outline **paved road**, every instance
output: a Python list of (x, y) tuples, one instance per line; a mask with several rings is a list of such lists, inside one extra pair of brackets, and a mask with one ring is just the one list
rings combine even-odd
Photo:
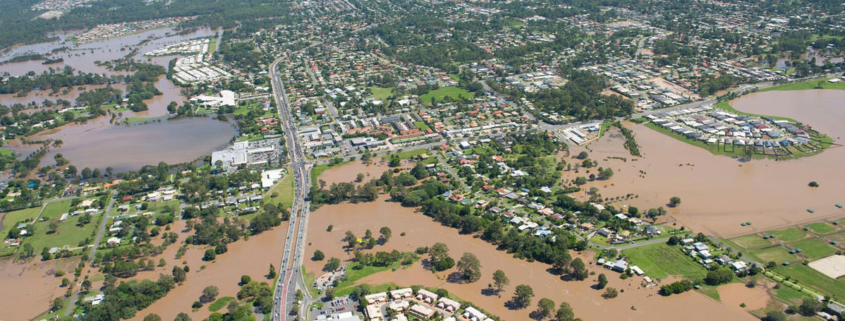
[[(278, 65), (285, 57), (278, 59), (271, 64), (270, 72), (274, 98), (276, 102), (285, 136), (291, 166), (295, 180), (294, 198), (291, 210), (291, 216), (285, 244), (285, 249), (279, 270), (280, 274), (275, 289), (274, 307), (272, 317), (273, 321), (293, 319), (288, 313), (293, 305), (296, 284), (301, 286), (300, 264), (303, 256), (305, 231), (307, 226), (307, 213), (309, 204), (305, 201), (310, 187), (310, 175), (301, 145), (297, 133), (297, 129), (290, 111), (283, 82), (278, 74)], [(294, 255), (291, 263), (290, 256), (292, 251)]]
[[(109, 219), (111, 210), (115, 201), (115, 196), (116, 192), (112, 191), (112, 196), (108, 205), (105, 211), (104, 216), (101, 221), (101, 223), (93, 244), (89, 253), (89, 258), (87, 264), (87, 268), (91, 268), (95, 255)], [(80, 292), (76, 291), (72, 294), (64, 314), (66, 316), (70, 315), (74, 309), (74, 305)]]

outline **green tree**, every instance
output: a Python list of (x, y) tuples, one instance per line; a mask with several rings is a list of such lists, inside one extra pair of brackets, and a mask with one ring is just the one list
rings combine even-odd
[(276, 270), (273, 264), (270, 264), (269, 269), (268, 276), (267, 274), (268, 279), (274, 279), (276, 276)]
[(533, 290), (529, 285), (521, 284), (516, 287), (515, 290), (514, 295), (512, 299), (513, 303), (519, 308), (525, 308), (530, 305), (531, 299), (535, 296)]
[(538, 311), (537, 311), (541, 319), (543, 319), (550, 316), (554, 314), (555, 310), (555, 304), (551, 299), (545, 298), (543, 298), (538, 301)]
[(54, 299), (52, 303), (52, 307), (51, 307), (53, 311), (57, 311), (63, 308), (64, 306), (64, 301), (60, 298), (58, 297)]
[(616, 298), (618, 295), (618, 290), (612, 287), (608, 287), (608, 289), (607, 287), (604, 294), (602, 294), (602, 296), (603, 298), (608, 299)]
[(822, 302), (818, 300), (813, 298), (805, 297), (802, 302), (798, 309), (798, 310), (801, 315), (810, 317), (815, 315), (818, 312), (822, 310), (823, 306)]
[(174, 266), (172, 270), (172, 274), (174, 282), (179, 283), (183, 283), (186, 279), (186, 273), (187, 273), (184, 269), (177, 266)]
[(153, 313), (149, 314), (144, 318), (144, 321), (162, 321), (161, 317), (156, 314), (151, 314)]
[(380, 229), (381, 238), (384, 239), (384, 242), (388, 242), (392, 235), (392, 231), (389, 227), (385, 226)]
[(251, 277), (247, 275), (242, 275), (240, 280), (240, 284), (243, 285), (249, 284), (251, 280)]
[(481, 276), (481, 263), (475, 255), (471, 253), (464, 253), (461, 258), (457, 263), (458, 271), (462, 273), (464, 278), (470, 282), (474, 282), (478, 280)]
[(501, 292), (504, 288), (506, 286), (509, 284), (509, 280), (504, 271), (500, 270), (496, 270), (493, 274), (493, 278), (495, 286), (496, 286), (497, 292)]
[(179, 313), (174, 320), (175, 321), (192, 321), (192, 319), (187, 314), (183, 313)]
[(205, 253), (203, 259), (203, 260), (208, 261), (213, 261), (216, 257), (216, 253), (214, 249), (207, 249)]
[(675, 207), (681, 204), (681, 199), (679, 198), (680, 197), (674, 196), (670, 198), (670, 205), (673, 207)]
[(765, 321), (785, 321), (788, 319), (787, 318), (786, 314), (781, 311), (773, 310), (775, 311), (770, 311), (766, 314)]
[(334, 287), (330, 287), (326, 289), (324, 293), (325, 297), (329, 300), (333, 300), (335, 297), (335, 291)]
[(598, 280), (597, 288), (600, 289), (604, 289), (606, 286), (608, 282), (607, 278), (603, 273), (599, 275)]
[(203, 302), (211, 302), (215, 300), (219, 293), (219, 289), (215, 286), (209, 286), (203, 289), (200, 299)]
[(318, 261), (324, 260), (325, 256), (323, 252), (319, 250), (315, 250), (313, 257), (313, 260)]
[(589, 275), (589, 271), (587, 269), (585, 263), (579, 258), (575, 258), (570, 265), (572, 273), (572, 277), (577, 280), (581, 281), (586, 279)]
[(572, 309), (570, 305), (566, 302), (562, 302), (555, 315), (555, 321), (572, 321), (575, 319), (573, 310)]
[(337, 270), (340, 267), (341, 263), (340, 259), (339, 259), (335, 257), (331, 257), (324, 266), (323, 270), (329, 272)]

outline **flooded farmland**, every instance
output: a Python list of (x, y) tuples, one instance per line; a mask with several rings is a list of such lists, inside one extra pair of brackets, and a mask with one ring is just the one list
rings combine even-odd
[[(639, 196), (631, 200), (614, 202), (618, 205), (632, 205), (644, 209), (666, 205), (670, 197), (679, 196), (683, 203), (677, 208), (668, 208), (669, 214), (695, 230), (723, 237), (728, 237), (829, 218), (845, 216), (845, 211), (833, 206), (844, 201), (840, 192), (845, 186), (845, 171), (835, 170), (845, 162), (845, 149), (835, 146), (815, 156), (786, 161), (758, 160), (743, 162), (724, 156), (715, 156), (703, 149), (690, 145), (641, 125), (630, 124), (644, 158), (631, 157), (623, 147), (624, 139), (619, 135), (606, 135), (586, 148), (591, 158), (600, 161), (599, 166), (610, 167), (616, 172), (610, 180), (589, 183), (586, 187), (597, 186), (604, 198), (612, 198), (633, 194)], [(758, 93), (743, 97), (733, 102), (733, 106), (741, 111), (790, 117), (812, 125), (815, 129), (827, 134), (839, 142), (845, 135), (845, 111), (840, 104), (845, 100), (845, 91), (827, 90), (807, 90), (803, 91), (781, 91)], [(581, 174), (565, 173), (564, 177), (587, 176), (582, 169)], [(820, 188), (808, 187), (809, 181), (818, 181)], [(739, 226), (743, 222), (752, 222), (751, 226)], [(623, 161), (612, 157), (628, 158)]]
[(79, 261), (78, 257), (65, 259), (53, 260), (41, 263), (40, 258), (33, 259), (25, 263), (16, 263), (10, 258), (0, 259), (0, 283), (5, 291), (0, 291), (0, 320), (30, 320), (47, 311), (55, 297), (63, 297), (66, 290), (60, 287), (62, 277), (55, 277), (56, 271), (61, 270), (68, 273), (65, 277), (73, 278), (73, 272)]
[[(343, 251), (345, 231), (350, 230), (357, 235), (363, 235), (368, 228), (375, 233), (383, 226), (389, 226), (393, 232), (393, 237), (384, 246), (376, 246), (375, 251), (411, 251), (421, 246), (429, 246), (439, 241), (448, 244), (451, 257), (459, 257), (465, 252), (474, 253), (482, 264), (482, 279), (473, 283), (452, 283), (445, 280), (453, 270), (435, 274), (423, 269), (420, 263), (415, 263), (412, 267), (394, 272), (382, 272), (363, 279), (359, 283), (378, 284), (392, 282), (401, 285), (411, 285), (418, 284), (441, 287), (462, 298), (478, 305), (482, 308), (507, 320), (528, 320), (533, 307), (521, 310), (510, 310), (504, 306), (513, 294), (513, 288), (521, 283), (531, 285), (536, 295), (534, 302), (544, 297), (554, 300), (558, 304), (565, 301), (572, 305), (577, 316), (585, 320), (652, 320), (655, 314), (665, 315), (669, 319), (706, 320), (720, 319), (729, 320), (756, 320), (738, 307), (726, 307), (715, 301), (695, 292), (669, 297), (658, 296), (656, 288), (642, 288), (638, 277), (621, 280), (613, 273), (592, 265), (587, 266), (592, 272), (609, 274), (610, 286), (625, 290), (616, 299), (606, 300), (601, 298), (601, 292), (590, 287), (595, 281), (596, 275), (583, 282), (566, 282), (546, 271), (550, 266), (541, 263), (519, 260), (483, 241), (466, 235), (459, 235), (457, 230), (442, 226), (431, 219), (409, 208), (404, 208), (383, 198), (374, 202), (325, 206), (311, 214), (308, 233), (310, 242), (306, 249), (307, 256), (319, 249), (325, 253), (326, 258), (337, 257), (345, 261), (351, 259), (352, 255)], [(510, 286), (502, 293), (501, 298), (486, 291), (493, 271), (502, 269), (510, 279)], [(324, 263), (307, 260), (306, 265), (307, 272), (320, 274)], [(582, 258), (589, 263), (590, 253), (585, 253)], [(333, 224), (333, 232), (327, 232), (326, 227)]]

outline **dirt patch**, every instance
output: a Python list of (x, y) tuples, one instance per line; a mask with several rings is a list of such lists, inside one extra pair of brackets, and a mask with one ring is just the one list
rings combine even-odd
[[(669, 319), (706, 320), (720, 319), (731, 320), (756, 320), (740, 309), (726, 309), (721, 304), (695, 292), (669, 297), (658, 296), (656, 287), (646, 288), (640, 287), (641, 278), (619, 279), (617, 274), (591, 264), (587, 267), (594, 272), (607, 274), (611, 286), (624, 291), (617, 299), (607, 300), (601, 298), (601, 291), (591, 289), (598, 275), (581, 282), (566, 282), (546, 271), (550, 266), (537, 262), (519, 260), (487, 243), (477, 238), (458, 234), (457, 230), (442, 226), (424, 215), (383, 199), (368, 203), (325, 206), (311, 214), (308, 233), (310, 242), (306, 249), (307, 256), (319, 249), (324, 252), (327, 258), (334, 257), (349, 260), (352, 256), (343, 250), (345, 230), (349, 230), (360, 236), (369, 228), (376, 235), (382, 226), (390, 227), (394, 235), (384, 246), (376, 246), (375, 251), (411, 251), (421, 246), (429, 246), (436, 242), (446, 243), (450, 250), (450, 255), (457, 258), (466, 252), (475, 254), (482, 263), (482, 279), (474, 283), (453, 283), (446, 280), (453, 270), (435, 274), (423, 269), (422, 264), (416, 263), (412, 267), (391, 272), (382, 272), (362, 279), (360, 283), (378, 284), (392, 282), (401, 285), (421, 285), (442, 287), (457, 295), (506, 320), (527, 320), (536, 303), (526, 310), (511, 310), (505, 307), (505, 302), (509, 300), (516, 285), (525, 284), (532, 286), (536, 296), (533, 302), (545, 297), (559, 303), (565, 301), (572, 305), (577, 316), (587, 320), (653, 320), (656, 314)], [(510, 286), (499, 296), (488, 289), (492, 273), (500, 268), (510, 279)], [(319, 274), (324, 262), (307, 261), (306, 265), (307, 271)], [(592, 253), (582, 256), (589, 264)], [(326, 232), (326, 226), (333, 224), (333, 232)]]

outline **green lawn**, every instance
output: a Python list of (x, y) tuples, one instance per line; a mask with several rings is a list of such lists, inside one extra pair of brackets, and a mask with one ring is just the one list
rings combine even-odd
[(302, 265), (301, 268), (301, 272), (304, 277), (305, 283), (306, 288), (307, 288), (311, 295), (311, 297), (315, 297), (313, 298), (319, 297), (320, 293), (318, 289), (317, 288), (313, 286), (314, 282), (316, 279), (316, 274), (314, 273), (307, 273), (304, 265)]
[[(264, 197), (265, 202), (281, 206), (283, 208), (289, 208), (293, 205), (294, 191), (294, 179), (292, 175), (289, 174), (293, 172), (289, 167), (285, 170), (288, 174), (280, 180), (273, 187)], [(275, 193), (276, 197), (271, 196)]]
[(14, 151), (4, 148), (0, 148), (0, 157), (5, 157), (12, 156), (14, 155)]
[(28, 220), (34, 220), (38, 215), (41, 209), (40, 205), (39, 207), (35, 207), (9, 212), (3, 217), (2, 231), (0, 231), (0, 236), (5, 239), (11, 229), (16, 226), (20, 222)]
[(462, 88), (456, 87), (442, 87), (435, 90), (433, 90), (419, 97), (422, 104), (429, 104), (433, 98), (438, 102), (442, 102), (446, 96), (450, 96), (454, 100), (459, 100), (461, 95), (465, 99), (473, 99), (476, 95)]
[(753, 250), (763, 248), (769, 246), (773, 244), (770, 240), (764, 239), (760, 236), (755, 234), (734, 238), (729, 240), (732, 242), (746, 250)]
[[(802, 82), (795, 83), (776, 86), (765, 88), (759, 90), (760, 92), (771, 91), (778, 91), (799, 90), (822, 89), (834, 89), (845, 90), (845, 82), (833, 83), (828, 82), (829, 79), (818, 80), (810, 80)], [(822, 88), (818, 88), (820, 82), (822, 82), (821, 85)]]
[(208, 306), (209, 311), (215, 312), (225, 307), (231, 302), (235, 300), (235, 297), (226, 296), (224, 297), (218, 298), (217, 300), (210, 304)]
[(814, 260), (831, 255), (835, 253), (836, 249), (830, 246), (823, 241), (816, 239), (807, 239), (791, 244), (793, 246), (802, 250), (801, 254), (807, 257), (811, 260)]
[(795, 255), (788, 253), (787, 249), (781, 246), (777, 246), (753, 252), (754, 255), (764, 262), (774, 262), (778, 264), (789, 261), (793, 261), (797, 258)]
[(102, 213), (92, 216), (92, 221), (82, 227), (76, 226), (81, 215), (74, 216), (67, 219), (67, 221), (60, 223), (56, 233), (48, 234), (48, 222), (42, 222), (37, 224), (35, 234), (26, 238), (25, 242), (31, 244), (36, 252), (40, 253), (42, 248), (62, 247), (66, 246), (73, 248), (80, 246), (87, 238), (89, 244), (93, 239), (92, 235), (97, 227), (97, 221)]
[(791, 264), (787, 266), (780, 265), (775, 268), (775, 272), (790, 277), (792, 281), (797, 281), (800, 286), (807, 286), (828, 295), (832, 295), (838, 298), (842, 298), (845, 297), (845, 283), (841, 280), (834, 280), (821, 273), (814, 270), (808, 266), (800, 264)]
[(217, 50), (218, 42), (216, 37), (213, 37), (209, 39), (209, 45), (208, 52), (209, 54), (213, 54)]
[(610, 242), (609, 241), (606, 237), (599, 235), (594, 235), (589, 241), (598, 245), (605, 246), (611, 246)]
[(628, 249), (623, 251), (623, 255), (628, 257), (630, 260), (629, 266), (636, 265), (650, 276), (654, 278), (664, 279), (671, 275), (679, 275), (691, 279), (700, 279), (705, 277), (707, 272), (705, 268), (694, 262), (693, 259), (681, 252), (679, 247), (671, 247), (663, 242), (655, 244)]
[(372, 98), (376, 100), (385, 101), (390, 97), (393, 96), (392, 92), (392, 88), (387, 88), (372, 86), (373, 87), (368, 87), (372, 93), (372, 95), (367, 98)]
[[(335, 288), (336, 291), (335, 296), (342, 296), (349, 295), (357, 284), (357, 281), (375, 273), (387, 271), (402, 268), (401, 261), (400, 260), (387, 267), (378, 267), (368, 266), (358, 269), (358, 263), (353, 263), (348, 265), (344, 276), (344, 280)], [(380, 292), (375, 289), (374, 288), (371, 292), (372, 293)]]
[(774, 291), (776, 297), (787, 302), (789, 302), (796, 305), (800, 304), (802, 299), (808, 295), (804, 293), (794, 289), (788, 286), (782, 285), (781, 284), (780, 288)]
[(56, 219), (60, 218), (62, 214), (65, 214), (69, 212), (71, 203), (71, 199), (59, 202), (55, 202), (47, 204), (39, 219), (43, 218), (52, 219)]
[(416, 127), (422, 131), (424, 131), (430, 129), (430, 128), (425, 122), (421, 121), (415, 121), (414, 124)]
[(836, 231), (835, 227), (827, 223), (823, 222), (818, 222), (816, 223), (808, 224), (807, 227), (809, 227), (812, 232), (819, 234), (827, 234)]
[[(430, 154), (428, 150), (424, 149), (415, 149), (411, 150), (406, 150), (381, 156), (381, 157), (385, 159), (389, 159), (389, 156), (396, 155), (401, 159), (410, 159), (423, 154)], [(428, 155), (431, 156), (433, 155)]]
[(786, 242), (798, 240), (803, 238), (806, 236), (806, 232), (795, 228), (786, 228), (788, 229), (773, 231), (769, 231), (765, 232), (766, 235), (771, 234), (775, 234), (776, 238), (782, 241)]

